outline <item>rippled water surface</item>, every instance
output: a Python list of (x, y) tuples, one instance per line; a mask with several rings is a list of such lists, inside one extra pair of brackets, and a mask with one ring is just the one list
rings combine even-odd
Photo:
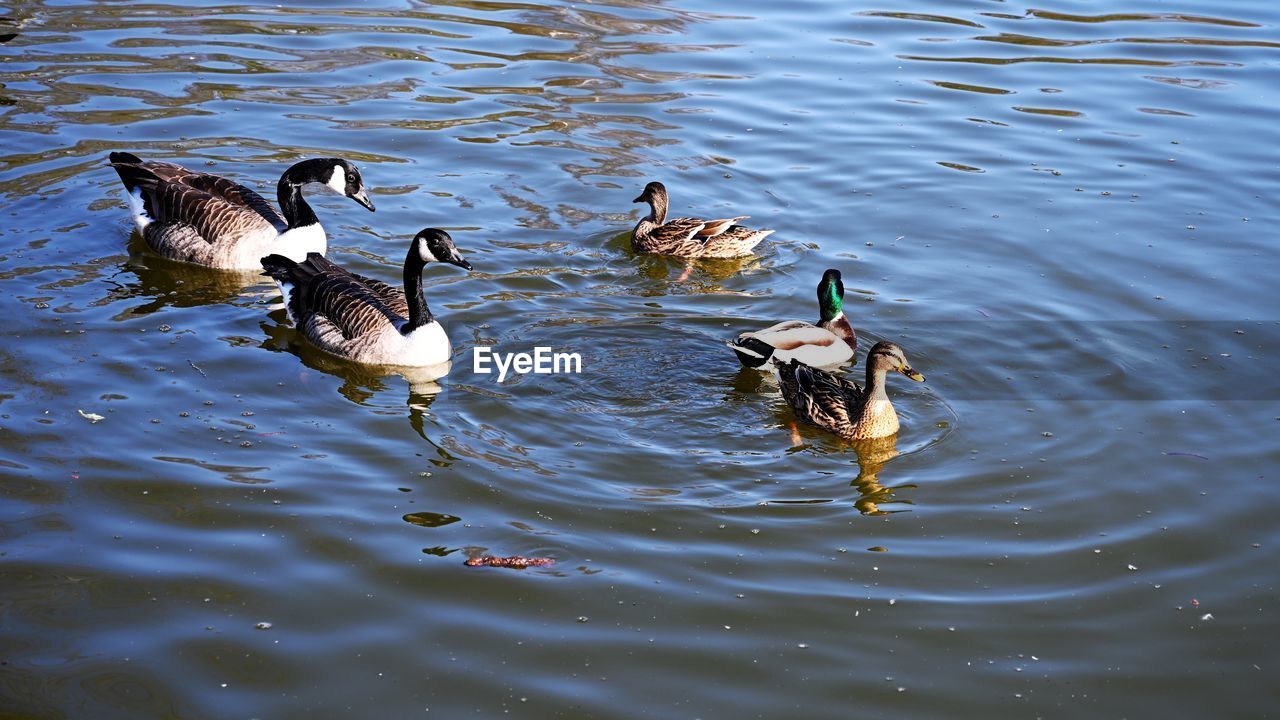
[[(1262, 717), (1276, 714), (1278, 563), (1276, 259), (1280, 6), (1251, 0), (852, 3), (664, 1), (233, 4), (9, 1), (0, 11), (0, 295), (0, 718), (730, 717)], [(206, 272), (157, 259), (133, 236), (120, 185), (104, 157), (115, 149), (217, 171), (268, 192), (287, 165), (302, 157), (341, 155), (360, 166), (379, 210), (373, 216), (341, 197), (312, 193), (335, 259), (367, 275), (396, 279), (408, 240), (423, 226), (447, 227), (476, 270), (429, 267), (426, 295), (456, 344), (453, 372), (437, 384), (345, 366), (305, 346), (259, 277)], [(827, 266), (844, 271), (848, 314), (864, 340), (895, 339), (929, 382), (889, 381), (905, 427), (895, 441), (855, 447), (792, 420), (771, 380), (741, 369), (721, 341), (737, 331), (815, 314), (814, 284)], [(650, 178), (666, 182), (678, 213), (743, 214), (777, 231), (752, 259), (695, 263), (633, 254), (626, 238), (640, 207), (629, 202)], [(582, 374), (497, 377), (471, 372), (472, 346), (580, 352)], [(521, 570), (464, 566), (477, 554), (552, 556), (555, 565)]]

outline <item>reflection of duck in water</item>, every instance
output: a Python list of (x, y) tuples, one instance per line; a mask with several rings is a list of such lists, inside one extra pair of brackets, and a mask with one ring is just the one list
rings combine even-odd
[(856, 334), (843, 313), (844, 288), (839, 270), (827, 269), (816, 289), (821, 316), (817, 325), (797, 320), (781, 322), (762, 330), (742, 333), (728, 344), (744, 366), (767, 370), (766, 363), (772, 358), (785, 362), (792, 359), (813, 367), (833, 367), (845, 364), (853, 358), (857, 346)]
[(899, 431), (899, 420), (885, 389), (885, 380), (889, 371), (894, 370), (916, 381), (923, 382), (925, 377), (910, 367), (900, 346), (882, 340), (869, 351), (866, 367), (866, 389), (852, 382), (792, 359), (784, 363), (775, 358), (772, 362), (778, 375), (783, 396), (799, 418), (850, 440), (861, 440), (892, 436)]
[(748, 216), (709, 220), (685, 217), (666, 218), (669, 202), (666, 188), (661, 182), (649, 182), (641, 194), (633, 202), (647, 202), (650, 206), (651, 212), (640, 220), (633, 231), (632, 246), (639, 252), (664, 254), (692, 258), (733, 258), (749, 254), (758, 243), (774, 231), (770, 230), (752, 230), (736, 223)]
[(301, 264), (278, 254), (262, 258), (262, 265), (280, 287), (288, 314), (303, 335), (321, 350), (341, 358), (366, 365), (420, 367), (439, 366), (451, 360), (451, 345), (443, 328), (428, 308), (422, 288), (422, 271), (429, 262), (445, 262), (470, 270), (472, 265), (459, 255), (450, 236), (442, 230), (427, 227), (415, 236), (405, 260), (402, 290), (352, 272), (314, 252)]
[(859, 497), (854, 502), (854, 506), (863, 515), (882, 515), (910, 511), (906, 509), (881, 509), (882, 505), (893, 503), (912, 504), (907, 500), (899, 500), (893, 496), (895, 491), (914, 488), (915, 484), (908, 484), (895, 487), (885, 487), (879, 480), (879, 474), (887, 463), (899, 454), (896, 447), (896, 436), (891, 436), (867, 440), (854, 441), (851, 446), (858, 457), (859, 474), (850, 484), (859, 492)]

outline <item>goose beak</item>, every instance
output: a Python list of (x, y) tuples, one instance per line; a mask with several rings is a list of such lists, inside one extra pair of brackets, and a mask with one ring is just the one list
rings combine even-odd
[(899, 372), (914, 381), (919, 382), (924, 382), (925, 378), (924, 376), (907, 365), (903, 365), (899, 370)]
[(373, 213), (376, 209), (368, 196), (366, 190), (362, 187), (359, 191), (350, 197), (358, 203)]
[(472, 265), (465, 259), (456, 254), (445, 262), (455, 265), (469, 271), (472, 270)]

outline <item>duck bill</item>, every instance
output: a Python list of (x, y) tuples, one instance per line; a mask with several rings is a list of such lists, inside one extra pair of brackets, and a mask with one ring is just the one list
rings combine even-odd
[(632, 200), (633, 203), (639, 203), (648, 202), (649, 199), (647, 193), (642, 193), (641, 195)]
[(369, 198), (365, 189), (362, 188), (355, 194), (350, 197), (371, 212), (375, 211), (374, 205)]
[(919, 382), (924, 382), (926, 377), (909, 366), (905, 365), (899, 369), (899, 372), (914, 381)]

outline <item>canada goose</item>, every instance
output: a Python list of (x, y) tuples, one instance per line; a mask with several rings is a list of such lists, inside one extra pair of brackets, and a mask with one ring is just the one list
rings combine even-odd
[(794, 358), (805, 364), (816, 367), (830, 367), (844, 364), (853, 358), (857, 343), (856, 334), (842, 312), (844, 289), (839, 270), (828, 268), (816, 289), (821, 316), (817, 325), (797, 320), (781, 322), (762, 330), (742, 333), (728, 343), (744, 366), (760, 369), (769, 369), (764, 365), (771, 357), (784, 361)]
[(351, 272), (316, 253), (310, 253), (301, 264), (276, 253), (262, 258), (261, 265), (280, 288), (288, 316), (303, 335), (319, 348), (331, 354), (360, 363), (375, 365), (420, 366), (442, 364), (450, 359), (451, 347), (445, 331), (430, 312), (423, 294), (421, 274), (426, 263), (438, 261), (471, 270), (471, 264), (460, 256), (447, 232), (433, 228), (425, 228), (415, 236), (405, 260), (403, 290)]
[(325, 252), (327, 245), (326, 234), (301, 192), (303, 184), (321, 183), (374, 211), (356, 165), (339, 158), (320, 158), (304, 160), (287, 169), (278, 182), (277, 193), (283, 216), (255, 191), (220, 176), (193, 171), (169, 162), (145, 161), (127, 152), (114, 152), (108, 157), (125, 187), (132, 216), (143, 238), (154, 251), (171, 259), (220, 269), (257, 269), (262, 256), (276, 252), (299, 260), (311, 252)]
[(897, 371), (915, 381), (924, 382), (924, 376), (910, 367), (901, 348), (894, 343), (883, 341), (873, 346), (868, 355), (866, 367), (866, 388), (861, 388), (854, 383), (832, 374), (806, 365), (794, 359), (784, 362), (774, 358), (771, 364), (778, 374), (783, 397), (799, 418), (850, 440), (865, 440), (895, 435), (899, 429), (899, 420), (884, 388), (888, 371)]
[(732, 258), (750, 254), (753, 247), (775, 231), (771, 230), (752, 230), (735, 223), (749, 216), (711, 220), (684, 217), (666, 218), (669, 204), (667, 190), (662, 183), (656, 181), (647, 183), (641, 195), (632, 201), (650, 204), (651, 212), (639, 221), (633, 232), (632, 243), (636, 251), (694, 258)]

